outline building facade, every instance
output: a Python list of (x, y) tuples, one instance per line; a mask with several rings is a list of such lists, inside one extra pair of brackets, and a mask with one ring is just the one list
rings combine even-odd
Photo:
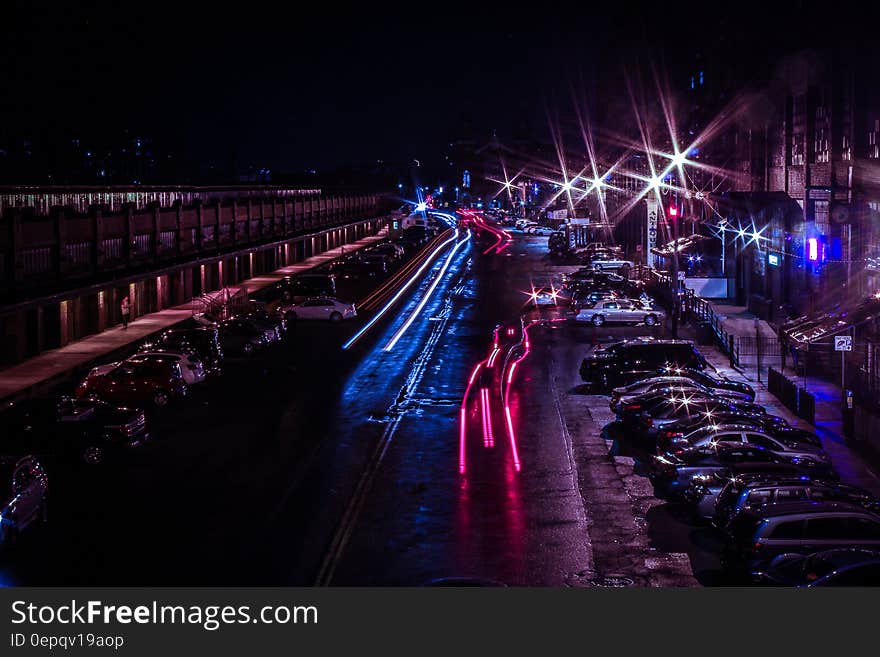
[(37, 354), (103, 330), (120, 322), (120, 301), (129, 296), (132, 318), (184, 303), (199, 296), (297, 262), (321, 252), (377, 232), (385, 225), (387, 213), (396, 205), (392, 200), (377, 194), (329, 194), (316, 189), (294, 189), (275, 187), (183, 188), (38, 188), (0, 189), (0, 365), (11, 365)]

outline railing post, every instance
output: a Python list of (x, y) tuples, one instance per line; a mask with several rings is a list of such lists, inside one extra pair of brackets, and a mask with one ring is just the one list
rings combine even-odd
[(734, 342), (733, 335), (729, 334), (727, 335), (728, 345), (729, 361), (731, 367), (735, 367)]

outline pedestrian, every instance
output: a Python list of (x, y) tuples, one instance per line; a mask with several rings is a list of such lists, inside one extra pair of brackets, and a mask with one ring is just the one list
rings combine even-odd
[(126, 330), (129, 321), (130, 313), (130, 302), (128, 296), (127, 296), (122, 299), (121, 306), (121, 313), (123, 329)]

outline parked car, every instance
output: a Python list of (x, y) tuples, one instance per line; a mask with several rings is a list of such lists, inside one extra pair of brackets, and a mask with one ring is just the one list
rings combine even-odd
[(792, 553), (783, 554), (773, 559), (765, 570), (753, 573), (752, 578), (759, 583), (775, 586), (790, 586), (806, 588), (840, 586), (880, 586), (880, 551), (849, 548), (842, 548), (822, 551), (807, 555)]
[(689, 416), (654, 428), (650, 435), (655, 441), (656, 451), (667, 451), (673, 441), (699, 429), (705, 430), (712, 425), (735, 424), (756, 429), (782, 439), (806, 443), (821, 447), (822, 443), (818, 436), (806, 430), (790, 426), (784, 418), (766, 413), (756, 413), (746, 409), (730, 406), (713, 412), (711, 418)]
[(642, 305), (627, 299), (610, 299), (599, 302), (589, 308), (581, 308), (577, 313), (574, 319), (578, 322), (590, 323), (597, 327), (609, 323), (627, 323), (634, 324), (643, 323), (648, 326), (655, 326), (665, 320), (665, 312), (660, 309), (645, 309)]
[(250, 356), (258, 350), (267, 346), (269, 342), (265, 331), (259, 328), (249, 321), (236, 319), (232, 319), (219, 323), (219, 337), (223, 352), (232, 354)]
[(744, 474), (725, 481), (717, 493), (711, 515), (714, 526), (725, 532), (733, 519), (739, 512), (745, 512), (757, 507), (769, 504), (801, 500), (846, 502), (860, 506), (874, 513), (880, 513), (880, 502), (869, 492), (860, 488), (834, 481), (798, 476), (783, 477), (763, 474)]
[(203, 382), (206, 377), (204, 365), (198, 355), (194, 353), (152, 350), (147, 347), (142, 346), (135, 357), (141, 360), (172, 360), (178, 362), (180, 365), (184, 380), (187, 385), (194, 385)]
[(754, 401), (756, 394), (754, 388), (748, 384), (743, 382), (733, 381), (721, 375), (713, 376), (707, 372), (688, 368), (674, 367), (662, 367), (657, 372), (657, 377), (663, 377), (672, 376), (689, 378), (707, 387), (727, 390), (748, 401)]
[(402, 258), (404, 254), (404, 249), (400, 246), (387, 241), (370, 247), (366, 250), (368, 253), (382, 255), (392, 261), (396, 261)]
[(807, 555), (826, 550), (843, 548), (854, 549), (880, 550), (880, 517), (859, 506), (842, 502), (822, 501), (795, 501), (762, 506), (738, 514), (730, 524), (730, 532), (722, 553), (722, 566), (725, 570), (739, 574), (754, 574), (765, 571), (779, 555), (794, 553)]
[(153, 405), (157, 407), (167, 406), (170, 402), (183, 399), (188, 391), (179, 362), (171, 359), (140, 359), (133, 357), (106, 371), (102, 368), (94, 368), (76, 389), (76, 398), (87, 398), (94, 397), (118, 406), (140, 406)]
[(357, 315), (355, 305), (342, 302), (334, 298), (326, 297), (319, 297), (306, 300), (301, 303), (285, 306), (280, 309), (288, 321), (305, 320), (326, 320), (334, 322), (352, 318)]
[(51, 456), (66, 461), (80, 461), (90, 464), (96, 464), (104, 461), (109, 451), (139, 446), (150, 437), (144, 412), (137, 408), (120, 407), (101, 401), (68, 397), (38, 397), (21, 400), (7, 406), (0, 411), (0, 431), (7, 447), (11, 441), (19, 446), (19, 451)]
[(297, 275), (281, 282), (282, 299), (287, 303), (293, 302), (310, 297), (323, 295), (336, 296), (336, 282), (334, 273), (310, 273)]
[(679, 454), (690, 449), (720, 443), (741, 443), (760, 446), (772, 452), (791, 459), (796, 464), (803, 464), (809, 467), (814, 476), (836, 479), (838, 477), (831, 465), (830, 459), (823, 449), (812, 444), (780, 439), (748, 427), (733, 425), (717, 426), (713, 425), (709, 431), (695, 432), (686, 441), (675, 444), (667, 454)]
[(722, 472), (709, 475), (699, 475), (692, 478), (683, 495), (685, 501), (690, 505), (695, 516), (703, 520), (708, 520), (714, 517), (720, 495), (727, 485), (733, 482), (743, 483), (764, 481), (769, 482), (791, 481), (805, 485), (814, 480), (795, 464), (781, 463), (747, 463), (742, 465), (734, 464)]
[(611, 390), (611, 400), (612, 410), (616, 411), (615, 407), (621, 400), (630, 398), (635, 395), (647, 392), (658, 387), (695, 385), (705, 392), (713, 392), (717, 395), (747, 401), (754, 401), (755, 395), (754, 389), (747, 384), (712, 377), (706, 373), (689, 370), (694, 376), (668, 375), (654, 376)]
[(185, 329), (171, 329), (163, 333), (147, 347), (163, 351), (196, 354), (200, 359), (207, 374), (216, 376), (222, 372), (223, 352), (220, 343), (219, 331), (217, 327), (201, 327)]
[(263, 307), (256, 305), (251, 305), (246, 311), (236, 315), (236, 318), (250, 321), (260, 328), (272, 332), (271, 341), (278, 341), (283, 339), (286, 334), (288, 328), (286, 320), (283, 315), (279, 311), (270, 312)]
[[(612, 396), (609, 406), (612, 411), (620, 414), (625, 405), (630, 411), (639, 409), (635, 404), (642, 404), (642, 412), (649, 410), (643, 404), (648, 401), (668, 399), (673, 402), (677, 400), (687, 408), (693, 399), (716, 400), (722, 402), (744, 402), (738, 406), (750, 413), (757, 412), (764, 415), (764, 408), (726, 389), (710, 388), (689, 379), (679, 379), (666, 381), (657, 381), (625, 395)], [(660, 404), (654, 404), (654, 408), (660, 408)], [(653, 417), (654, 413), (648, 413)], [(717, 424), (715, 421), (709, 424)]]
[(634, 265), (631, 261), (617, 255), (610, 253), (595, 252), (589, 258), (588, 266), (597, 272), (603, 272), (607, 271), (624, 273), (628, 273)]
[(795, 463), (792, 459), (757, 446), (738, 444), (719, 443), (695, 448), (678, 455), (665, 454), (651, 457), (649, 477), (654, 485), (656, 495), (662, 498), (682, 500), (693, 478), (699, 476), (730, 476), (729, 466), (739, 465), (746, 469), (750, 467), (743, 464), (783, 463), (793, 465), (809, 476), (808, 464)]
[(670, 366), (677, 366), (700, 370), (708, 368), (706, 361), (690, 341), (678, 340), (654, 340), (652, 341), (627, 341), (605, 349), (597, 350), (583, 359), (580, 369), (581, 378), (595, 389), (601, 391), (627, 384), (652, 374), (661, 367)]
[(0, 545), (10, 545), (15, 543), (19, 535), (29, 526), (35, 522), (47, 519), (47, 500), (49, 479), (40, 461), (32, 455), (6, 455), (0, 456), (0, 510)]
[(556, 232), (555, 229), (548, 226), (537, 225), (532, 227), (528, 231), (530, 234), (538, 236), (549, 236)]
[[(736, 414), (741, 417), (762, 418), (772, 423), (774, 416), (770, 416), (763, 406), (751, 402), (702, 394), (680, 388), (660, 391), (655, 394), (648, 393), (645, 397), (634, 399), (622, 406), (619, 415), (622, 421), (636, 430), (639, 438), (649, 443), (656, 443), (661, 432), (667, 431), (670, 426), (677, 426), (683, 423), (691, 424), (700, 420), (707, 426), (716, 425), (720, 417)], [(784, 422), (783, 418), (778, 418), (778, 422)]]

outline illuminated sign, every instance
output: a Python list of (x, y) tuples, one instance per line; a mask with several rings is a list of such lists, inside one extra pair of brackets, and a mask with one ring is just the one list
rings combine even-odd
[(779, 266), (780, 262), (780, 255), (773, 253), (768, 253), (768, 264), (775, 267)]
[(807, 242), (808, 260), (813, 261), (817, 261), (819, 256), (818, 255), (818, 242), (817, 238), (808, 238)]

